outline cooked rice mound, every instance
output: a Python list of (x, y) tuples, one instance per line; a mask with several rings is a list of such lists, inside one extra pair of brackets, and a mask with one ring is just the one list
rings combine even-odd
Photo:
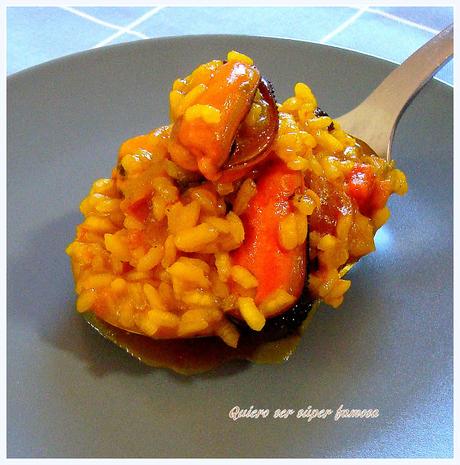
[[(220, 121), (220, 111), (212, 106), (196, 103), (223, 62), (215, 60), (200, 66), (184, 79), (176, 79), (170, 93), (171, 124), (125, 141), (120, 147), (117, 164), (110, 178), (96, 180), (79, 207), (85, 219), (77, 228), (76, 237), (66, 250), (71, 259), (76, 286), (78, 312), (94, 311), (98, 317), (121, 328), (155, 338), (171, 338), (216, 335), (232, 348), (238, 345), (239, 331), (227, 316), (229, 312), (245, 321), (255, 331), (262, 330), (267, 319), (293, 304), (297, 298), (281, 287), (260, 301), (256, 299), (259, 281), (248, 269), (232, 261), (232, 251), (236, 251), (245, 240), (245, 228), (241, 218), (257, 191), (257, 179), (247, 177), (233, 182), (205, 181), (195, 172), (184, 169), (177, 162), (191, 155), (171, 137), (172, 124), (181, 117), (188, 121), (200, 118), (206, 125)], [(338, 308), (351, 283), (343, 277), (344, 268), (375, 249), (374, 234), (391, 216), (385, 202), (391, 193), (403, 194), (408, 190), (404, 174), (391, 163), (364, 151), (336, 122), (319, 109), (315, 96), (305, 83), (296, 83), (293, 95), (279, 105), (279, 128), (271, 150), (290, 170), (303, 173), (306, 190), (290, 198), (291, 210), (279, 223), (279, 245), (291, 251), (309, 239), (309, 267), (308, 286), (311, 296)], [(254, 104), (246, 117), (246, 123), (255, 125), (260, 115), (260, 105)], [(227, 61), (253, 64), (249, 57), (233, 51), (228, 54)], [(360, 182), (364, 177), (372, 181), (372, 194), (363, 190)]]

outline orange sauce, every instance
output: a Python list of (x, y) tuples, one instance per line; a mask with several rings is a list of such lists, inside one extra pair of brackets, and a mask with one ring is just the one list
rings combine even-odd
[(158, 340), (119, 329), (101, 320), (90, 311), (83, 314), (86, 321), (104, 337), (112, 342), (146, 365), (158, 368), (167, 368), (184, 375), (191, 375), (206, 372), (232, 360), (246, 360), (258, 363), (270, 364), (287, 361), (295, 351), (302, 335), (317, 309), (319, 302), (315, 302), (306, 319), (296, 332), (280, 340), (268, 342), (258, 342), (250, 341), (242, 336), (236, 350), (230, 347), (217, 337), (204, 337), (188, 339), (176, 339)]

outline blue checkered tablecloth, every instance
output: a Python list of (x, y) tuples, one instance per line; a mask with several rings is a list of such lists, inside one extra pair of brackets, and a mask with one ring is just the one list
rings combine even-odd
[[(453, 21), (453, 7), (447, 7), (208, 7), (16, 7), (7, 7), (7, 73), (11, 74), (58, 57), (102, 46), (148, 38), (192, 34), (226, 33), (286, 37), (328, 44), (355, 50), (400, 63), (414, 51)], [(453, 84), (453, 65), (451, 61), (438, 72), (437, 77), (447, 83)]]

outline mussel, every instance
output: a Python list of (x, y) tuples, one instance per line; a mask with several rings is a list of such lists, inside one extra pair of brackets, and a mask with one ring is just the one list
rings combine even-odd
[[(259, 284), (255, 300), (258, 304), (272, 292), (280, 289), (296, 297), (296, 302), (268, 317), (262, 330), (256, 331), (248, 326), (237, 310), (230, 312), (228, 317), (245, 333), (266, 340), (282, 338), (296, 329), (306, 317), (313, 303), (305, 288), (307, 264), (305, 237), (292, 247), (284, 248), (279, 243), (279, 223), (294, 214), (290, 201), (294, 195), (302, 192), (305, 188), (302, 174), (287, 168), (286, 164), (272, 155), (271, 148), (277, 134), (279, 121), (276, 101), (272, 85), (252, 65), (230, 62), (220, 66), (207, 90), (195, 102), (200, 119), (186, 113), (175, 121), (171, 134), (175, 145), (171, 151), (174, 161), (186, 169), (198, 171), (208, 180), (219, 183), (233, 182), (248, 176), (253, 177), (257, 185), (257, 191), (242, 216), (246, 237), (242, 245), (231, 254), (233, 263), (244, 266), (257, 278)], [(305, 218), (305, 236), (307, 226)]]
[(171, 156), (176, 163), (183, 168), (192, 171), (198, 171), (208, 180), (221, 183), (233, 182), (243, 177), (252, 169), (263, 162), (268, 156), (278, 130), (278, 112), (272, 86), (267, 80), (260, 76), (260, 72), (253, 66), (237, 62), (227, 62), (219, 68), (206, 90), (201, 94), (192, 107), (193, 111), (187, 111), (175, 121), (172, 129), (170, 149)]

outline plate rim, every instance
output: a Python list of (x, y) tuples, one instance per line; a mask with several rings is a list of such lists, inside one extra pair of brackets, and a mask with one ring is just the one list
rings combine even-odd
[[(189, 42), (194, 40), (205, 39), (211, 40), (216, 39), (236, 39), (259, 40), (271, 40), (283, 42), (289, 42), (299, 45), (330, 49), (347, 54), (355, 55), (359, 55), (378, 62), (383, 62), (388, 64), (395, 68), (401, 64), (387, 58), (361, 51), (348, 47), (341, 46), (288, 37), (264, 35), (234, 34), (188, 34), (184, 35), (172, 35), (142, 39), (108, 45), (102, 47), (94, 48), (72, 53), (43, 62), (13, 73), (7, 76), (7, 84), (19, 78), (28, 76), (30, 74), (60, 63), (65, 64), (67, 61), (81, 58), (92, 55), (103, 54), (110, 50), (114, 50), (117, 48), (135, 48), (141, 44), (174, 41), (184, 41)], [(436, 77), (431, 79), (453, 90), (454, 85)]]

